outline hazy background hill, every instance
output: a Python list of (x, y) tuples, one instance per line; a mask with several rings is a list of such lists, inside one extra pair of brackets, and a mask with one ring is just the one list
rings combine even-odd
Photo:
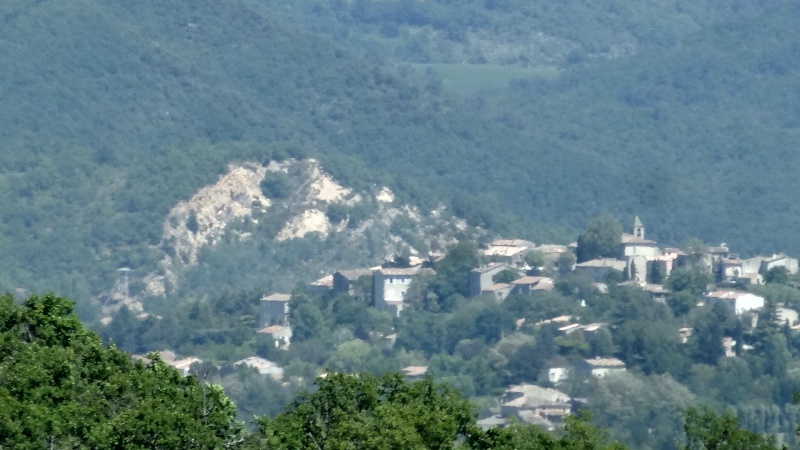
[(514, 1), (291, 2), (252, 1), (104, 2), (85, 0), (74, 2), (4, 2), (0, 7), (0, 103), (0, 288), (54, 289), (84, 299), (113, 285), (114, 269), (126, 265), (143, 273), (156, 268), (162, 225), (171, 207), (217, 179), (231, 162), (316, 156), (335, 178), (355, 188), (386, 184), (402, 199), (430, 209), (443, 202), (474, 225), (537, 240), (569, 240), (588, 218), (607, 210), (624, 219), (640, 213), (653, 237), (678, 245), (693, 235), (711, 241), (725, 240), (742, 253), (779, 250), (800, 252), (800, 241), (794, 235), (798, 158), (798, 45), (794, 36), (800, 13), (791, 2), (580, 2), (530, 4)]

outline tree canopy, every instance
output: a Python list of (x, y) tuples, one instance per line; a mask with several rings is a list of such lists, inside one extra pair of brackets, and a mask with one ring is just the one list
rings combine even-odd
[(576, 254), (578, 262), (583, 262), (598, 258), (615, 258), (619, 256), (621, 243), (622, 229), (620, 222), (610, 214), (603, 214), (592, 219), (588, 224), (585, 230), (578, 238)]
[(236, 408), (218, 386), (208, 384), (194, 376), (184, 377), (152, 354), (150, 361), (136, 361), (113, 346), (105, 347), (94, 333), (86, 330), (74, 314), (72, 301), (52, 295), (30, 297), (19, 306), (9, 295), (0, 297), (0, 424), (1, 446), (15, 449), (64, 448), (73, 447), (95, 449), (122, 448), (130, 449), (181, 448), (216, 449), (234, 443), (240, 438), (241, 427), (235, 420)]

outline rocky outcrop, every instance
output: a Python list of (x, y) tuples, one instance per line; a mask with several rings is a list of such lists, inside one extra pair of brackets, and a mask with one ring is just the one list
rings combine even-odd
[[(469, 228), (463, 220), (455, 218), (443, 206), (425, 213), (414, 205), (398, 204), (395, 194), (388, 187), (376, 186), (368, 192), (357, 192), (341, 184), (325, 171), (317, 160), (290, 160), (265, 164), (249, 163), (233, 164), (214, 184), (204, 187), (190, 198), (175, 205), (164, 220), (162, 240), (157, 248), (162, 252), (160, 273), (152, 273), (143, 278), (146, 284), (145, 295), (163, 296), (177, 286), (182, 272), (197, 264), (202, 251), (216, 247), (222, 242), (241, 241), (256, 238), (261, 245), (271, 240), (277, 244), (291, 240), (308, 238), (312, 233), (322, 240), (334, 238), (352, 248), (365, 247), (366, 236), (374, 237), (369, 247), (378, 259), (402, 253), (414, 255), (445, 247)], [(271, 176), (282, 177), (281, 195), (270, 198), (262, 191), (262, 181)], [(377, 249), (374, 236), (380, 237)]]

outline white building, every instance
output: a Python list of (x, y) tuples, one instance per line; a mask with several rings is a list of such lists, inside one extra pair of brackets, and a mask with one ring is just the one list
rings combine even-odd
[(626, 371), (626, 364), (617, 358), (593, 358), (584, 360), (580, 367), (580, 371), (586, 376), (590, 376), (600, 378), (617, 373), (621, 373)]
[(373, 271), (373, 294), (375, 305), (378, 310), (390, 312), (394, 317), (398, 316), (404, 308), (405, 295), (409, 288), (413, 279), (417, 276), (424, 270), (419, 266), (408, 268), (380, 268)]
[(254, 356), (255, 357), (250, 357), (237, 361), (233, 365), (236, 367), (243, 365), (256, 369), (261, 375), (270, 376), (278, 380), (283, 379), (284, 369), (273, 362), (260, 357)]
[(273, 325), (257, 330), (257, 333), (270, 335), (274, 339), (276, 347), (282, 349), (288, 349), (291, 342), (292, 334), (292, 330), (290, 326), (286, 325)]
[(482, 254), (499, 262), (505, 263), (520, 268), (525, 266), (525, 257), (530, 250), (536, 245), (532, 242), (519, 239), (500, 239), (489, 244), (487, 249), (483, 250)]
[(746, 312), (763, 308), (765, 301), (763, 297), (748, 292), (728, 290), (718, 290), (706, 294), (704, 297), (706, 304), (710, 305), (716, 302), (721, 302), (737, 314), (740, 315)]

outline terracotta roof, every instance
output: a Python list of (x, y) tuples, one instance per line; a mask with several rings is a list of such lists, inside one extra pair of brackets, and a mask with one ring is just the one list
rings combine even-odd
[(525, 276), (511, 282), (511, 284), (516, 285), (524, 285), (535, 284), (545, 280), (551, 280), (547, 277), (535, 276)]
[(262, 297), (261, 300), (262, 301), (287, 302), (291, 300), (291, 294), (287, 294), (275, 293), (270, 295)]
[(509, 284), (503, 283), (496, 283), (482, 290), (492, 292), (509, 288), (513, 287)]
[(548, 279), (549, 280), (544, 280), (536, 284), (536, 285), (531, 289), (535, 291), (542, 290), (552, 290), (555, 286), (552, 280)]
[(328, 275), (315, 281), (311, 283), (309, 283), (313, 286), (318, 286), (331, 287), (333, 284), (333, 275)]
[(335, 273), (340, 275), (340, 276), (352, 281), (365, 276), (371, 276), (373, 272), (368, 269), (357, 269), (353, 270), (342, 270)]
[(273, 325), (261, 329), (257, 331), (257, 333), (264, 334), (271, 334), (278, 333), (285, 330), (289, 328), (288, 326), (278, 325)]

